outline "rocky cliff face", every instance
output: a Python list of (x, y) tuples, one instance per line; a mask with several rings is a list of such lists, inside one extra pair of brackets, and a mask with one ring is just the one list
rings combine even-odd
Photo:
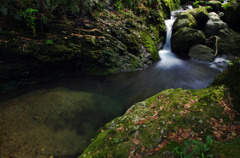
[(132, 71), (144, 68), (153, 63), (159, 60), (158, 51), (163, 43), (165, 35), (165, 26), (164, 19), (168, 17), (171, 11), (177, 9), (180, 4), (180, 0), (162, 0), (154, 1), (140, 0), (134, 8), (130, 8), (124, 7), (124, 2), (116, 3), (113, 1), (106, 1), (101, 4), (102, 8), (98, 8), (92, 12), (91, 18), (84, 17), (76, 18), (68, 16), (52, 21), (50, 32), (38, 32), (35, 39), (29, 32), (20, 28), (5, 29), (0, 36), (0, 63), (1, 67), (0, 76), (1, 83), (5, 83), (0, 85), (1, 89), (7, 89), (4, 87), (16, 87), (20, 84), (37, 82), (67, 73), (76, 72), (92, 74), (105, 74), (114, 73), (122, 71)]

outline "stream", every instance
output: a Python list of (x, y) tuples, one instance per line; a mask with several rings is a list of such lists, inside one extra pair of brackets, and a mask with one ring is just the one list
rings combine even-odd
[(200, 61), (192, 59), (179, 59), (171, 50), (170, 40), (171, 36), (171, 28), (174, 18), (166, 21), (167, 34), (165, 47), (159, 53), (162, 60), (141, 71), (122, 73), (104, 76), (75, 75), (69, 76), (45, 83), (25, 87), (1, 96), (0, 101), (0, 157), (48, 157), (52, 156), (61, 158), (70, 157), (78, 157), (96, 135), (98, 129), (105, 124), (114, 118), (121, 115), (133, 104), (143, 100), (163, 90), (171, 88), (194, 89), (199, 89), (207, 87), (213, 81), (214, 77), (222, 71), (225, 67), (226, 63), (224, 58), (217, 57), (213, 63)]

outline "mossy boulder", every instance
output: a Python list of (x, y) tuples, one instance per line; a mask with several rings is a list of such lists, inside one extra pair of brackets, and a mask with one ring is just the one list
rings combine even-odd
[(199, 44), (195, 44), (197, 45), (193, 45), (190, 49), (188, 55), (192, 58), (199, 60), (207, 61), (210, 62), (214, 61), (215, 57), (215, 53), (214, 50), (207, 46)]
[(223, 29), (228, 28), (228, 25), (220, 19), (219, 15), (214, 12), (210, 12), (209, 15), (209, 19), (204, 28), (204, 33), (208, 36), (218, 35), (219, 30)]
[(198, 8), (206, 5), (207, 2), (205, 1), (197, 1), (192, 4), (192, 5), (194, 8)]
[(173, 35), (179, 28), (184, 27), (195, 28), (196, 30), (197, 26), (197, 22), (193, 16), (189, 13), (185, 12), (181, 13), (177, 16), (177, 18), (174, 23), (172, 29)]
[[(231, 99), (230, 94), (224, 86), (217, 86), (199, 90), (194, 90), (170, 89), (163, 91), (152, 97), (142, 102), (137, 103), (127, 110), (125, 114), (111, 121), (101, 128), (97, 137), (82, 154), (79, 158), (88, 158), (93, 157), (97, 158), (104, 157), (172, 157), (177, 156), (175, 152), (176, 147), (183, 145), (184, 140), (193, 139), (197, 140), (202, 144), (207, 136), (211, 136), (215, 141), (219, 141), (221, 142), (231, 140), (238, 136), (240, 132), (233, 130), (235, 134), (232, 134), (232, 129), (236, 129), (239, 127), (239, 123), (234, 123), (238, 114), (234, 109), (230, 101)], [(200, 156), (207, 151), (200, 152), (195, 157)], [(217, 156), (218, 152), (210, 154)]]
[(189, 50), (192, 45), (197, 44), (205, 44), (206, 42), (206, 38), (203, 32), (199, 30), (185, 27), (178, 29), (176, 33), (174, 34), (173, 35), (171, 39), (172, 51), (180, 55), (187, 56)]
[(193, 16), (196, 20), (198, 24), (199, 28), (201, 28), (205, 25), (209, 18), (208, 15), (208, 13), (205, 7), (199, 7), (201, 8), (197, 8), (189, 10), (186, 12), (192, 14)]
[(209, 12), (213, 12), (213, 8), (210, 6), (205, 6), (205, 7), (208, 13)]
[(230, 25), (228, 26), (236, 31), (240, 32), (239, 18), (240, 16), (240, 5), (239, 1), (238, 3), (229, 3), (231, 2), (227, 3), (223, 5), (224, 13), (224, 21), (225, 21)]
[(229, 88), (231, 92), (233, 98), (233, 102), (235, 107), (238, 112), (240, 112), (240, 77), (240, 58), (238, 57), (229, 62), (228, 69), (226, 70), (222, 73), (217, 76), (214, 80), (212, 84), (214, 86), (219, 85), (223, 85), (223, 84)]
[(217, 1), (208, 1), (207, 4), (208, 5), (212, 7), (214, 12), (216, 12), (220, 11), (222, 4), (221, 2)]
[(226, 54), (230, 59), (234, 56), (236, 56), (240, 57), (240, 35), (234, 31), (230, 29), (224, 29), (219, 31), (219, 40), (218, 45), (219, 53), (224, 54)]

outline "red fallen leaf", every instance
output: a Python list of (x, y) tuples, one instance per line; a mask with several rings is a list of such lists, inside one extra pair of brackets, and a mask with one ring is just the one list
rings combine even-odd
[(182, 135), (183, 138), (188, 138), (190, 135), (191, 134), (187, 131), (185, 131)]
[(164, 105), (160, 107), (160, 111), (162, 111), (164, 107)]
[(214, 135), (218, 138), (216, 139), (221, 139), (221, 133), (217, 131), (213, 131)]
[(132, 147), (129, 154), (128, 158), (134, 157), (133, 156), (136, 149), (133, 147)]
[(148, 120), (144, 118), (145, 119), (142, 119), (135, 123), (135, 125), (142, 125), (143, 124)]
[(157, 104), (156, 102), (153, 102), (150, 107), (151, 108), (153, 109), (154, 108), (158, 105)]
[(135, 138), (131, 141), (136, 145), (138, 145), (142, 142), (141, 141)]
[(121, 130), (119, 131), (124, 132), (124, 125), (120, 127), (115, 129), (116, 130)]

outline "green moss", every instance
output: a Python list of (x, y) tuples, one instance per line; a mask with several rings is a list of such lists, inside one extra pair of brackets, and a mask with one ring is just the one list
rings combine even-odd
[(170, 11), (173, 11), (179, 9), (180, 5), (180, 0), (164, 0), (164, 1), (166, 4), (170, 9)]
[(229, 62), (229, 65), (227, 70), (226, 70), (222, 73), (217, 76), (214, 80), (212, 84), (213, 85), (223, 85), (223, 84), (228, 87), (231, 91), (233, 99), (234, 104), (236, 109), (240, 112), (240, 92), (240, 60), (239, 58), (235, 58), (233, 61)]
[[(192, 136), (196, 135), (203, 139), (208, 135), (212, 135), (212, 127), (209, 123), (212, 118), (219, 119), (221, 118), (223, 122), (227, 124), (233, 121), (229, 119), (228, 114), (223, 113), (224, 109), (220, 103), (221, 99), (227, 99), (228, 94), (223, 86), (213, 87), (200, 90), (194, 90), (170, 89), (163, 91), (156, 95), (144, 101), (134, 105), (123, 115), (106, 124), (102, 131), (96, 139), (85, 151), (80, 157), (84, 157), (86, 154), (90, 157), (98, 157), (105, 154), (108, 157), (122, 157), (120, 156), (127, 157), (131, 153), (134, 155), (146, 155), (153, 149), (157, 148), (164, 140), (170, 141), (169, 134), (174, 133), (177, 135), (180, 129), (187, 129), (192, 131)], [(156, 157), (160, 155), (165, 155), (167, 150), (173, 149), (175, 143), (168, 143), (164, 148), (153, 153)], [(182, 140), (186, 137), (178, 135)]]
[(154, 40), (152, 39), (152, 35), (148, 32), (142, 32), (141, 35), (141, 37), (143, 44), (148, 51), (150, 53), (153, 60), (154, 61), (158, 61), (159, 59), (159, 57), (157, 47), (155, 44)]
[(211, 149), (211, 153), (213, 153), (214, 157), (228, 158), (232, 157), (230, 158), (238, 158), (240, 154), (240, 136), (236, 137), (234, 140), (227, 142), (219, 142), (213, 145)]

